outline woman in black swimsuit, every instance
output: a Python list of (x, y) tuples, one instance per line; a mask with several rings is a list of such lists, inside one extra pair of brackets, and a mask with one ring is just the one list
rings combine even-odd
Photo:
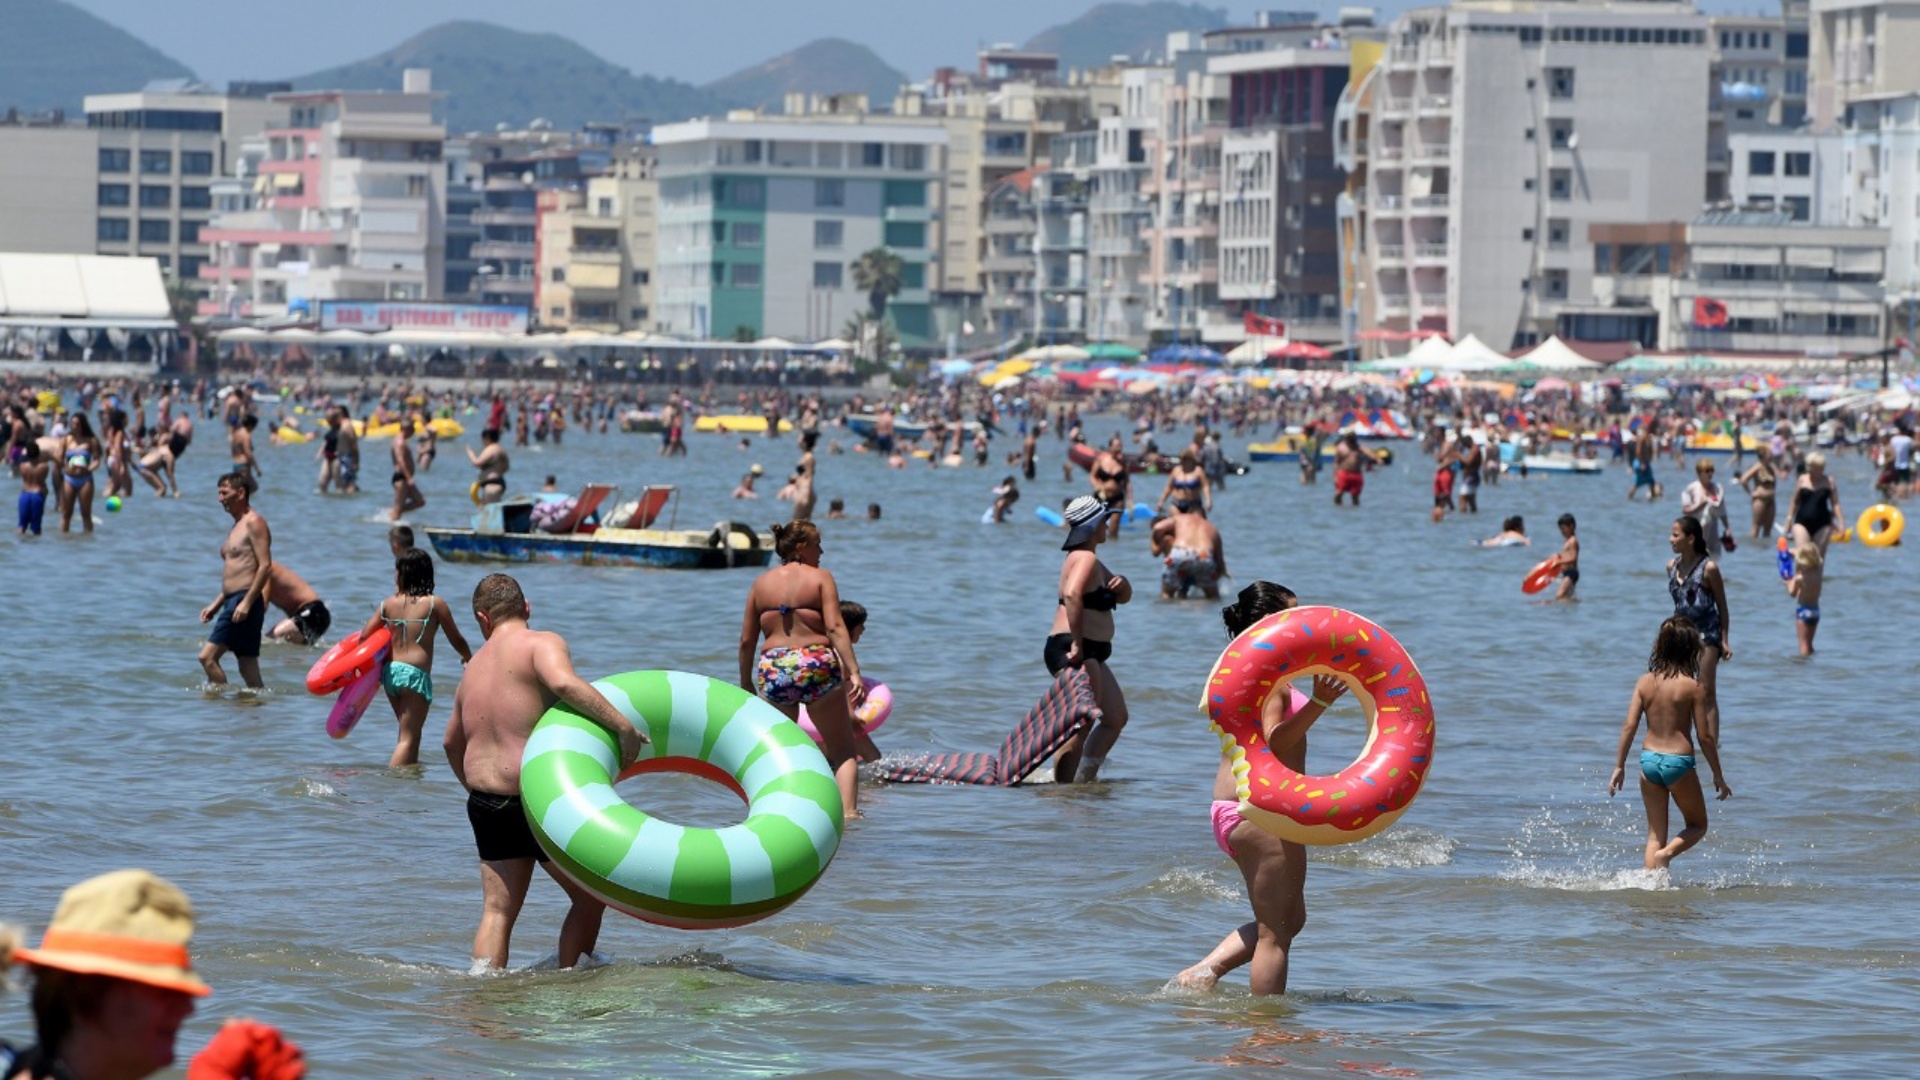
[(1090, 782), (1097, 779), (1099, 770), (1128, 720), (1125, 699), (1107, 663), (1111, 655), (1114, 608), (1131, 600), (1133, 591), (1127, 579), (1108, 570), (1094, 551), (1106, 537), (1109, 509), (1097, 497), (1083, 496), (1072, 501), (1063, 515), (1070, 531), (1062, 549), (1068, 552), (1061, 573), (1056, 611), (1043, 656), (1050, 674), (1057, 675), (1068, 667), (1085, 670), (1102, 716), (1093, 732), (1073, 735), (1055, 759), (1055, 779), (1059, 782)]
[(1805, 458), (1806, 472), (1798, 478), (1789, 513), (1789, 523), (1803, 527), (1821, 550), (1823, 557), (1839, 522), (1843, 519), (1836, 485), (1825, 472), (1825, 455), (1815, 450)]

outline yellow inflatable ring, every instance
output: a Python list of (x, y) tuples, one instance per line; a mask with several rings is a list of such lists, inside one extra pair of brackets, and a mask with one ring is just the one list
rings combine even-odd
[(1877, 504), (1864, 510), (1856, 521), (1856, 531), (1862, 544), (1873, 547), (1887, 547), (1899, 542), (1904, 529), (1904, 515), (1898, 508), (1887, 504)]

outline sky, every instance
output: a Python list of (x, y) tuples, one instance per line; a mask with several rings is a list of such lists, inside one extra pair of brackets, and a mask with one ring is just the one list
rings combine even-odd
[[(863, 44), (916, 80), (942, 65), (972, 66), (978, 47), (1004, 41), (1020, 42), (1047, 27), (1083, 15), (1097, 0), (971, 0), (931, 3), (920, 0), (566, 0), (327, 0), (323, 3), (261, 3), (256, 0), (73, 0), (78, 6), (159, 48), (208, 81), (297, 76), (372, 56), (429, 27), (458, 18), (485, 21), (519, 30), (560, 33), (639, 75), (673, 77), (698, 84), (711, 81), (820, 37), (841, 37)], [(1253, 4), (1209, 3), (1249, 20)]]

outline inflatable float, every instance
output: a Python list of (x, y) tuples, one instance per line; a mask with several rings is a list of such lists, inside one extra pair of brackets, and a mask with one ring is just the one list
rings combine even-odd
[(1097, 722), (1100, 715), (1089, 680), (1082, 669), (1066, 669), (993, 754), (957, 753), (918, 755), (897, 760), (883, 759), (879, 764), (879, 778), (891, 783), (1017, 787), (1036, 769), (1061, 748), (1073, 734)]

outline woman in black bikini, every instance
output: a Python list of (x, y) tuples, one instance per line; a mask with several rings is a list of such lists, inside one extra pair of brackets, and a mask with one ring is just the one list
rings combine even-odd
[(1094, 496), (1110, 510), (1124, 512), (1131, 504), (1131, 474), (1118, 446), (1118, 435), (1097, 455), (1088, 469)]
[(1200, 466), (1197, 454), (1189, 447), (1181, 451), (1176, 467), (1169, 472), (1167, 481), (1155, 512), (1164, 512), (1170, 500), (1179, 512), (1193, 512), (1210, 513), (1212, 507), (1211, 486), (1208, 476)]
[(1763, 444), (1757, 450), (1755, 463), (1739, 476), (1738, 481), (1751, 495), (1752, 522), (1749, 537), (1764, 538), (1772, 535), (1776, 517), (1776, 501), (1777, 471), (1769, 448)]
[(1132, 599), (1133, 591), (1127, 579), (1108, 570), (1094, 551), (1107, 536), (1108, 507), (1096, 497), (1083, 496), (1074, 500), (1062, 515), (1071, 530), (1062, 549), (1068, 552), (1061, 572), (1056, 610), (1043, 655), (1049, 673), (1056, 676), (1068, 667), (1084, 669), (1103, 716), (1093, 732), (1073, 735), (1055, 758), (1056, 782), (1091, 782), (1098, 779), (1098, 772), (1128, 719), (1124, 696), (1108, 665), (1111, 654), (1114, 608)]

